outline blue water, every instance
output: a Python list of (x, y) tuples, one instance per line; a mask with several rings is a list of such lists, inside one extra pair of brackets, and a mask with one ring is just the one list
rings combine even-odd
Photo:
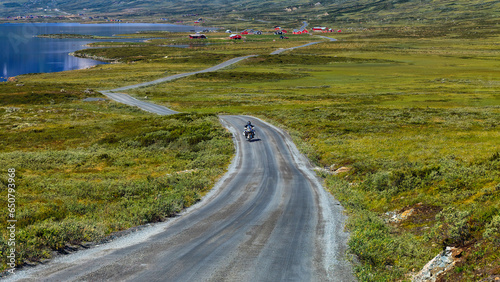
[(103, 62), (93, 60), (77, 58), (68, 55), (68, 53), (87, 48), (85, 45), (92, 42), (107, 41), (133, 41), (131, 40), (119, 40), (63, 39), (37, 38), (36, 35), (45, 34), (61, 34), (61, 33), (106, 36), (111, 36), (115, 34), (134, 33), (137, 31), (147, 31), (158, 30), (176, 32), (187, 32), (196, 29), (197, 32), (204, 27), (198, 27), (162, 24), (129, 24), (125, 23), (117, 24), (89, 24), (67, 23), (16, 23), (14, 24), (0, 24), (0, 81), (6, 81), (8, 77), (16, 76), (21, 74), (55, 72), (86, 68)]

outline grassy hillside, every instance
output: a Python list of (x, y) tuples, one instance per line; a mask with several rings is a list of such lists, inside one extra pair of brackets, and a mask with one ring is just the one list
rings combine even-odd
[[(82, 13), (88, 15), (108, 15), (129, 18), (156, 20), (167, 17), (172, 21), (182, 20), (191, 21), (200, 17), (204, 18), (208, 24), (219, 23), (233, 24), (238, 21), (244, 20), (248, 23), (264, 26), (270, 24), (292, 24), (298, 28), (303, 20), (309, 21), (313, 24), (347, 24), (360, 23), (385, 24), (399, 22), (432, 24), (457, 20), (465, 20), (494, 19), (500, 16), (500, 2), (493, 0), (480, 1), (476, 0), (358, 0), (353, 1), (337, 0), (312, 1), (302, 0), (290, 0), (286, 1), (272, 0), (257, 1), (247, 0), (205, 0), (195, 1), (161, 0), (146, 1), (142, 0), (130, 1), (116, 1), (92, 0), (77, 1), (59, 0), (55, 1), (43, 0), (36, 1), (14, 0), (0, 0), (1, 11), (0, 16), (38, 14), (65, 15)], [(39, 9), (49, 9), (44, 11)]]

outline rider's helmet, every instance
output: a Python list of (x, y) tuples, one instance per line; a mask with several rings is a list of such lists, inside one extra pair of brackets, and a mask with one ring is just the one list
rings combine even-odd
[(249, 121), (248, 120), (247, 125), (251, 125), (251, 121)]

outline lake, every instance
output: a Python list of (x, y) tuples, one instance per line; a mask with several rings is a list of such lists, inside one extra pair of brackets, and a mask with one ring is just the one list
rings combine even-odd
[(137, 24), (133, 23), (99, 24), (57, 23), (6, 23), (0, 25), (0, 81), (5, 81), (10, 77), (30, 73), (38, 73), (55, 72), (86, 68), (94, 65), (104, 63), (96, 60), (77, 58), (67, 54), (84, 48), (87, 43), (105, 41), (135, 41), (131, 39), (114, 39), (110, 40), (94, 39), (63, 39), (41, 38), (35, 36), (42, 34), (79, 34), (103, 36), (110, 36), (117, 34), (134, 33), (138, 31), (153, 31), (188, 32), (194, 30), (199, 31), (206, 28), (199, 27), (165, 24)]

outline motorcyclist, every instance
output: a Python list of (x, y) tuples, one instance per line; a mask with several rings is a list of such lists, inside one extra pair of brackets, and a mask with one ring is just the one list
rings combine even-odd
[(244, 126), (245, 130), (243, 133), (243, 135), (247, 136), (245, 134), (245, 132), (247, 128), (250, 132), (254, 133), (254, 127), (251, 122), (252, 121), (248, 121), (246, 125)]
[(246, 128), (253, 129), (254, 127), (251, 123), (251, 121), (248, 121), (246, 125), (244, 126), (245, 130)]

